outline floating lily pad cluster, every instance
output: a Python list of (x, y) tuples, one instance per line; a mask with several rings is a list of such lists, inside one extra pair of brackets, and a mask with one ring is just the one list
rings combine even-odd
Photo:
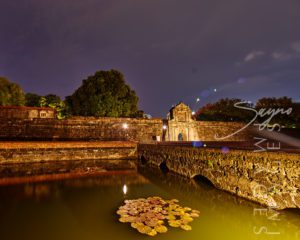
[(158, 233), (164, 233), (168, 231), (168, 227), (167, 229), (166, 224), (167, 222), (170, 227), (180, 228), (187, 231), (192, 229), (189, 223), (199, 216), (200, 212), (187, 207), (183, 207), (178, 204), (178, 200), (174, 199), (170, 200), (164, 200), (159, 197), (150, 197), (146, 199), (142, 198), (133, 200), (125, 200), (125, 205), (118, 208), (117, 214), (120, 215), (119, 221), (125, 223), (131, 223), (131, 227), (137, 229), (140, 233), (149, 235), (150, 236), (154, 236)]

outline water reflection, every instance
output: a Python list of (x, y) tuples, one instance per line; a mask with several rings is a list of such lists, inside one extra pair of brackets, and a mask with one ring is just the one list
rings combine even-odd
[[(150, 168), (147, 166), (140, 166), (138, 169), (139, 173), (147, 178), (154, 184), (168, 192), (170, 192), (192, 207), (201, 210), (201, 215), (212, 216), (216, 217), (213, 224), (217, 229), (221, 226), (226, 226), (233, 233), (243, 233), (243, 239), (299, 239), (300, 223), (300, 214), (299, 210), (293, 210), (277, 211), (262, 206), (250, 201), (217, 189), (212, 185), (200, 179), (190, 179), (176, 175), (171, 172), (166, 173), (157, 168)], [(208, 229), (212, 229), (210, 225), (205, 224)], [(229, 233), (226, 229), (224, 233)]]
[(63, 174), (78, 174), (76, 175), (85, 174), (90, 174), (108, 171), (125, 170), (134, 170), (134, 161), (110, 160), (103, 160), (83, 160), (69, 161), (65, 160), (54, 162), (36, 162), (22, 163), (0, 164), (0, 185), (4, 179), (10, 179), (18, 177), (34, 177), (46, 175)]
[[(200, 179), (189, 179), (175, 174), (171, 172), (165, 173), (155, 168), (143, 167), (139, 167), (138, 172), (153, 183), (163, 188), (167, 191), (169, 191), (176, 195), (184, 196), (184, 200), (188, 201), (197, 199), (200, 202), (207, 204), (209, 203), (211, 207), (215, 208), (222, 207), (231, 207), (233, 204), (238, 205), (245, 205), (253, 207), (258, 205), (254, 203), (244, 199), (228, 193), (221, 191), (217, 189), (212, 185)], [(229, 206), (224, 206), (225, 203)]]
[[(192, 223), (193, 230), (189, 232), (182, 232), (175, 229), (154, 238), (157, 239), (179, 239), (190, 240), (207, 239), (211, 240), (228, 239), (232, 240), (275, 239), (294, 240), (299, 238), (300, 215), (298, 211), (282, 211), (277, 217), (280, 221), (268, 219), (278, 213), (271, 210), (256, 210), (264, 208), (251, 202), (218, 190), (207, 184), (174, 175), (170, 172), (164, 174), (158, 169), (140, 168), (139, 172), (107, 173), (94, 177), (45, 182), (28, 183), (8, 186), (0, 186), (0, 238), (14, 240), (24, 239), (39, 240), (83, 239), (87, 240), (106, 239), (118, 240), (122, 239), (139, 240), (146, 237), (132, 230), (130, 226), (118, 223), (118, 217), (115, 213), (117, 208), (127, 199), (145, 198), (151, 196), (159, 196), (165, 199), (178, 198), (181, 205), (200, 210), (200, 217)], [(255, 230), (259, 231), (266, 228), (271, 232), (279, 232), (279, 235), (255, 234)], [(255, 211), (263, 214), (254, 214)]]
[[(69, 179), (62, 181), (57, 181), (52, 184), (48, 181), (49, 182), (39, 182), (39, 176), (36, 182), (31, 182), (35, 178), (30, 178), (30, 182), (25, 183), (27, 178), (22, 179), (21, 184), (17, 184), (12, 186), (4, 186), (0, 187), (0, 199), (3, 201), (8, 201), (11, 199), (16, 199), (20, 200), (25, 199), (35, 199), (35, 200), (56, 198), (64, 191), (63, 187), (80, 188), (88, 188), (116, 186), (122, 186), (122, 190), (125, 195), (128, 190), (127, 185), (145, 184), (149, 183), (149, 180), (133, 171), (123, 171), (121, 172), (108, 172), (98, 173), (96, 177), (90, 178), (92, 177)], [(50, 181), (54, 180), (49, 178)]]

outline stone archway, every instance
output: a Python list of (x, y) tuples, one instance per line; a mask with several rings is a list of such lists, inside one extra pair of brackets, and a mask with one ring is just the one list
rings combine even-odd
[(178, 132), (177, 139), (175, 140), (180, 141), (188, 141), (189, 139), (188, 140), (187, 130), (185, 129), (180, 129), (179, 134)]
[(199, 184), (202, 185), (202, 184), (212, 187), (212, 186), (215, 187), (215, 186), (211, 180), (205, 176), (201, 174), (196, 174), (198, 175), (193, 176), (192, 179)]
[(180, 133), (179, 132), (177, 140), (179, 141), (183, 141), (184, 139), (183, 135), (184, 134)]
[(146, 165), (148, 161), (147, 160), (142, 154), (140, 157), (140, 161), (141, 165)]
[(171, 109), (168, 115), (168, 121), (167, 123), (168, 127), (166, 131), (166, 140), (169, 141), (198, 141), (198, 132), (197, 124), (198, 124), (193, 118), (191, 109), (186, 105), (182, 103), (179, 103), (179, 104), (171, 108)]
[(166, 161), (163, 161), (163, 162), (159, 164), (159, 167), (162, 172), (165, 173), (169, 172), (169, 169), (166, 163)]

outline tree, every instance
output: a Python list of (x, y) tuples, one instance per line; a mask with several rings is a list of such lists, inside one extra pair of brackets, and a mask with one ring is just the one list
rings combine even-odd
[[(225, 98), (227, 99), (221, 99), (216, 102), (212, 104), (208, 104), (198, 110), (196, 114), (196, 119), (198, 120), (211, 121), (240, 121), (247, 122), (253, 118), (254, 114), (250, 111), (241, 109), (234, 106), (237, 103), (242, 102), (246, 102), (240, 99), (231, 99)], [(253, 106), (252, 105), (248, 103), (243, 103), (245, 104), (241, 105), (249, 108)]]
[(286, 97), (274, 98), (262, 98), (257, 101), (256, 105), (256, 109), (267, 108), (288, 108), (292, 106), (292, 99), (285, 96)]
[(138, 98), (135, 93), (125, 82), (123, 74), (116, 70), (112, 70), (108, 71), (97, 71), (94, 76), (89, 76), (87, 79), (83, 80), (82, 85), (70, 96), (66, 98), (66, 102), (70, 110), (73, 115), (104, 117), (134, 117), (138, 112)]
[(32, 107), (38, 107), (40, 106), (40, 102), (41, 96), (38, 95), (34, 93), (27, 93), (25, 94), (26, 104), (24, 105)]
[(25, 103), (25, 97), (24, 93), (22, 89), (18, 84), (11, 82), (6, 78), (2, 77), (0, 77), (0, 105), (3, 106), (23, 106)]
[(60, 97), (54, 94), (49, 94), (45, 96), (41, 96), (34, 93), (26, 93), (25, 97), (26, 99), (26, 106), (39, 107), (43, 107), (51, 105), (49, 104), (54, 104), (58, 105), (62, 101)]
[(45, 97), (41, 97), (39, 101), (39, 106), (42, 107), (47, 107), (48, 106), (47, 99)]
[(66, 108), (65, 102), (62, 101), (59, 96), (52, 94), (48, 94), (48, 95), (41, 97), (40, 96), (39, 105), (41, 107), (49, 107), (55, 109), (57, 114), (57, 118), (59, 119), (63, 119), (67, 117)]
[(267, 110), (272, 109), (282, 109), (286, 110), (290, 108), (292, 108), (293, 109), (291, 114), (290, 115), (282, 114), (278, 114), (273, 118), (272, 119), (271, 124), (276, 124), (274, 123), (280, 124), (286, 127), (290, 127), (298, 125), (298, 121), (297, 120), (299, 116), (299, 111), (297, 106), (298, 105), (293, 103), (291, 98), (284, 96), (285, 97), (275, 98), (262, 98), (257, 101), (256, 106), (257, 111), (263, 109)]
[(300, 103), (295, 103), (297, 102), (293, 103), (292, 107), (293, 109), (291, 116), (292, 120), (293, 120), (292, 127), (300, 128)]
[(46, 100), (47, 104), (48, 105), (52, 104), (56, 104), (56, 105), (61, 103), (62, 100), (61, 99), (58, 95), (53, 94), (49, 94), (45, 96), (44, 96)]
[(41, 96), (34, 93), (26, 93), (25, 97), (26, 99), (26, 106), (39, 107), (49, 106), (51, 104), (60, 104), (61, 100), (62, 101), (60, 97), (54, 94), (49, 94), (45, 96)]
[(67, 117), (65, 106), (65, 103), (62, 101), (58, 102), (50, 103), (48, 106), (56, 110), (58, 120), (59, 119), (63, 119)]

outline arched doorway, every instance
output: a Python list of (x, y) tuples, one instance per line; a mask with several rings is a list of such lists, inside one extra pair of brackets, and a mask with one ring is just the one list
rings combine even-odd
[(160, 170), (165, 174), (169, 172), (169, 169), (165, 161), (163, 162), (159, 165)]
[(183, 135), (184, 134), (180, 133), (178, 135), (178, 141), (183, 141), (184, 140)]

